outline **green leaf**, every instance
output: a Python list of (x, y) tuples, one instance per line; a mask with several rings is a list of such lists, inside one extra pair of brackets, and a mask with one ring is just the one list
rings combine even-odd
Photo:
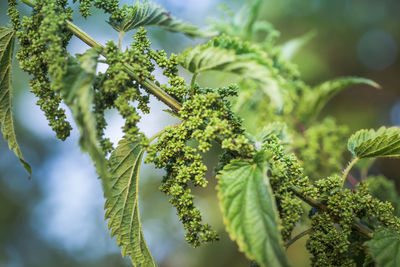
[(289, 266), (283, 248), (280, 232), (279, 221), (274, 199), (267, 175), (267, 171), (264, 163), (262, 157), (257, 157), (254, 161), (238, 159), (232, 161), (218, 174), (218, 194), (225, 224), (230, 237), (237, 242), (240, 250), (244, 252), (249, 259), (254, 260), (262, 266), (269, 266), (273, 267), (284, 266)]
[(238, 75), (243, 82), (252, 82), (264, 92), (279, 109), (283, 106), (283, 97), (277, 81), (273, 78), (269, 69), (265, 66), (257, 62), (257, 59), (250, 54), (236, 55), (235, 51), (211, 46), (214, 44), (210, 43), (205, 45), (200, 45), (186, 49), (183, 53), (178, 56), (178, 63), (184, 68), (195, 74), (207, 71), (219, 71)]
[(103, 181), (103, 186), (106, 196), (108, 193), (108, 181), (110, 176), (105, 156), (99, 145), (99, 140), (97, 136), (96, 123), (95, 115), (92, 111), (93, 99), (92, 85), (96, 76), (97, 60), (102, 49), (97, 47), (86, 50), (84, 54), (79, 56), (78, 59), (70, 57), (68, 61), (67, 72), (63, 81), (64, 84), (62, 92), (64, 100), (71, 110), (76, 123), (80, 132), (80, 138), (79, 143), (83, 151), (88, 152), (95, 164), (97, 172)]
[(370, 130), (361, 130), (357, 132), (350, 137), (348, 141), (348, 148), (351, 153), (356, 157), (360, 159), (365, 158), (383, 157), (390, 158), (400, 158), (400, 129), (396, 127), (387, 128), (385, 127), (381, 127), (376, 131), (372, 129)]
[(358, 84), (364, 84), (369, 85), (376, 88), (380, 88), (380, 85), (373, 81), (368, 79), (356, 77), (344, 77), (329, 81), (325, 82), (314, 88), (309, 90), (305, 91), (302, 97), (299, 102), (298, 112), (301, 119), (306, 120), (312, 120), (316, 118), (319, 113), (331, 98), (344, 89), (350, 86)]
[(198, 46), (187, 48), (183, 53), (178, 56), (178, 60), (181, 66), (191, 72), (195, 74), (207, 71), (214, 70), (219, 70), (223, 69), (229, 63), (233, 63), (236, 59), (235, 53), (233, 51), (229, 51), (225, 49), (221, 49), (216, 47), (211, 47), (202, 45), (198, 45)]
[(395, 232), (395, 231), (388, 228), (384, 228), (377, 231), (374, 235), (372, 239), (366, 243), (376, 263), (381, 267), (398, 267), (400, 264), (400, 237), (399, 233)]
[[(234, 12), (224, 5), (220, 5), (220, 9), (227, 15), (224, 19), (210, 22), (214, 29), (220, 32), (220, 33), (224, 33), (230, 36), (235, 36), (243, 40), (258, 41), (259, 37), (256, 33), (261, 30), (266, 33), (266, 37), (270, 34), (273, 29), (265, 26), (266, 25), (272, 25), (261, 21), (257, 21), (257, 17), (263, 0), (256, 0), (249, 4), (244, 4), (240, 10), (236, 12)], [(263, 27), (259, 27), (261, 24)]]
[(111, 230), (111, 236), (117, 235), (117, 242), (118, 246), (122, 246), (122, 253), (123, 257), (129, 255), (134, 266), (142, 266), (144, 267), (157, 266), (145, 242), (139, 215), (139, 201), (138, 190), (140, 166), (144, 151), (140, 144), (123, 139), (111, 156), (109, 161), (112, 175), (112, 180), (111, 195), (107, 200), (105, 206), (106, 211), (105, 218), (109, 219), (108, 226)]
[(1, 27), (0, 30), (0, 125), (2, 133), (4, 138), (8, 143), (9, 149), (12, 150), (19, 159), (24, 168), (28, 171), (30, 177), (31, 174), (31, 167), (24, 159), (16, 138), (12, 114), (12, 98), (11, 75), (11, 65), (13, 54), (14, 45), (15, 39), (15, 31), (7, 28)]
[(286, 42), (282, 45), (281, 52), (281, 56), (286, 59), (289, 60), (293, 58), (301, 48), (307, 44), (316, 34), (313, 30), (297, 38), (292, 39)]
[(208, 38), (216, 35), (218, 33), (201, 30), (197, 27), (192, 25), (170, 16), (168, 12), (162, 7), (151, 2), (147, 1), (139, 2), (141, 1), (135, 1), (135, 3), (131, 6), (124, 5), (121, 9), (123, 13), (123, 17), (122, 21), (114, 20), (109, 21), (109, 24), (116, 30), (120, 32), (126, 32), (140, 27), (149, 26), (156, 26), (172, 32), (179, 32), (191, 37), (201, 37)]

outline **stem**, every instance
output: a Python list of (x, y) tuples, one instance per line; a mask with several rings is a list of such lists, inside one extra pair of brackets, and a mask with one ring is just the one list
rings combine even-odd
[(122, 43), (123, 37), (125, 33), (124, 31), (120, 31), (119, 34), (118, 43), (118, 47), (119, 51), (122, 51)]
[[(175, 99), (168, 94), (149, 79), (141, 79), (134, 71), (133, 67), (125, 63), (123, 66), (124, 70), (135, 80), (139, 83), (147, 90), (167, 105), (173, 110), (178, 111), (181, 109), (181, 104)], [(102, 55), (107, 56), (104, 50), (104, 46), (99, 43), (76, 25), (70, 21), (66, 20), (66, 25), (68, 30), (69, 30), (77, 37), (81, 40), (88, 45), (92, 47), (99, 46), (103, 48)], [(19, 1), (31, 7), (35, 7), (35, 4), (29, 0), (21, 0)]]
[(352, 160), (345, 170), (343, 171), (342, 182), (343, 187), (344, 185), (344, 184), (350, 171), (355, 164), (360, 160), (357, 156), (356, 158)]
[(195, 83), (198, 73), (194, 73), (191, 80), (191, 88), (190, 95), (192, 99), (194, 95), (194, 89)]
[[(309, 197), (303, 195), (300, 189), (295, 186), (291, 186), (291, 190), (295, 195), (308, 204), (313, 207), (322, 211), (327, 212), (329, 211), (328, 207), (321, 203), (315, 200), (308, 198)], [(353, 219), (352, 228), (356, 231), (361, 235), (368, 239), (371, 239), (374, 232), (368, 227)]]
[(311, 228), (308, 229), (302, 232), (296, 236), (286, 243), (285, 247), (287, 248), (285, 249), (288, 249), (290, 245), (291, 245), (298, 240), (304, 236), (312, 232), (314, 230)]
[(34, 3), (29, 0), (21, 0), (19, 1), (31, 7), (34, 7), (36, 5)]

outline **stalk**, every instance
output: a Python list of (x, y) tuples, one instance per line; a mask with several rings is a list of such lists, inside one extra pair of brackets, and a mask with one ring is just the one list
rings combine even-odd
[[(138, 75), (134, 72), (133, 67), (128, 64), (124, 64), (123, 67), (129, 76), (141, 84), (142, 86), (156, 97), (167, 105), (173, 110), (178, 111), (181, 109), (181, 104), (175, 99), (163, 90), (149, 79), (143, 79), (145, 80), (140, 79)], [(66, 19), (66, 25), (68, 30), (81, 40), (88, 45), (92, 47), (99, 46), (103, 48), (102, 54), (107, 57), (106, 52), (105, 54), (104, 46), (97, 41), (88, 34), (81, 29), (70, 21)], [(19, 1), (31, 7), (35, 7), (35, 4), (29, 0), (21, 0)]]
[(342, 180), (342, 184), (344, 185), (348, 175), (353, 166), (360, 160), (357, 156), (356, 158), (352, 160), (345, 170), (343, 172)]

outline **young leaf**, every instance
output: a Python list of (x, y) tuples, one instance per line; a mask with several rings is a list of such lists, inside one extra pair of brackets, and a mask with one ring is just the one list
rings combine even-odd
[(374, 259), (378, 266), (383, 267), (395, 267), (399, 266), (400, 260), (400, 234), (388, 228), (384, 228), (377, 231), (374, 235), (372, 239), (366, 243)]
[(118, 246), (122, 246), (122, 253), (123, 257), (129, 255), (134, 266), (157, 266), (145, 242), (142, 230), (139, 214), (139, 199), (138, 194), (139, 172), (144, 151), (140, 144), (131, 142), (123, 138), (109, 159), (112, 177), (112, 182), (111, 193), (105, 204), (106, 213), (104, 218), (109, 219), (108, 227), (112, 229), (111, 236), (117, 235), (117, 242)]
[(233, 51), (229, 51), (225, 49), (221, 49), (216, 47), (211, 47), (200, 45), (185, 49), (184, 53), (179, 55), (178, 60), (181, 66), (191, 72), (197, 74), (206, 71), (215, 70), (219, 70), (223, 69), (225, 65), (229, 63), (233, 63), (236, 59), (235, 53)]
[(16, 138), (12, 114), (12, 98), (11, 75), (11, 65), (13, 53), (15, 38), (15, 31), (2, 27), (0, 29), (0, 125), (2, 133), (4, 138), (8, 143), (10, 150), (14, 151), (15, 154), (19, 159), (24, 168), (29, 172), (29, 177), (31, 174), (31, 167), (24, 159)]
[(260, 7), (263, 1), (261, 0), (256, 0), (251, 4), (247, 5), (243, 5), (241, 9), (235, 13), (227, 7), (223, 5), (220, 5), (222, 11), (228, 15), (228, 17), (224, 19), (217, 21), (211, 21), (211, 25), (212, 25), (214, 29), (222, 33), (225, 33), (231, 36), (236, 36), (243, 40), (252, 40), (256, 37), (255, 33), (257, 32), (256, 25), (258, 24), (257, 17), (260, 10)]
[(365, 84), (377, 88), (381, 87), (375, 82), (371, 80), (363, 78), (353, 77), (344, 77), (329, 81), (325, 82), (318, 86), (305, 92), (299, 102), (298, 113), (302, 120), (313, 120), (332, 97), (344, 89), (350, 86), (358, 84)]
[(387, 128), (385, 127), (381, 127), (376, 131), (372, 129), (370, 130), (361, 130), (357, 132), (350, 137), (348, 141), (348, 150), (356, 157), (360, 159), (365, 158), (381, 157), (392, 158), (400, 158), (400, 129), (396, 127)]
[(223, 215), (227, 230), (231, 238), (237, 242), (239, 249), (245, 253), (248, 258), (256, 261), (262, 266), (289, 266), (283, 248), (279, 227), (279, 221), (274, 199), (269, 183), (265, 166), (262, 159), (257, 159), (253, 161), (239, 159), (231, 161), (218, 175), (218, 194)]
[(96, 74), (97, 60), (101, 51), (98, 47), (89, 49), (77, 59), (70, 57), (68, 63), (67, 72), (64, 78), (64, 86), (62, 91), (65, 103), (69, 106), (80, 132), (80, 138), (79, 143), (83, 151), (88, 152), (96, 166), (97, 172), (103, 181), (103, 185), (106, 195), (108, 192), (108, 181), (110, 176), (107, 167), (107, 162), (104, 154), (99, 145), (99, 141), (97, 136), (95, 116), (92, 111), (93, 97), (92, 87)]
[(236, 55), (234, 51), (208, 45), (199, 45), (185, 50), (184, 53), (179, 55), (178, 60), (181, 66), (186, 69), (195, 74), (207, 71), (218, 71), (230, 73), (238, 75), (242, 80), (242, 81), (255, 83), (265, 94), (269, 96), (272, 102), (280, 109), (283, 105), (283, 97), (276, 80), (272, 76), (268, 68), (258, 63), (257, 60), (250, 55)]
[(201, 30), (197, 27), (170, 16), (168, 12), (162, 7), (146, 0), (142, 2), (137, 1), (131, 6), (124, 5), (122, 8), (123, 13), (123, 17), (122, 21), (112, 20), (109, 23), (114, 29), (120, 32), (126, 32), (140, 27), (149, 26), (156, 26), (172, 32), (180, 32), (190, 37), (202, 37), (206, 38), (214, 36), (218, 33)]
[(296, 55), (299, 50), (305, 45), (316, 35), (314, 31), (311, 31), (297, 38), (292, 39), (286, 42), (282, 45), (281, 52), (281, 56), (286, 59), (288, 60), (292, 59), (294, 55)]

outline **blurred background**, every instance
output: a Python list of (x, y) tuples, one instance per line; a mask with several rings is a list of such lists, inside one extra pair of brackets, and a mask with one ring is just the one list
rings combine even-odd
[[(101, 186), (88, 155), (81, 153), (78, 144), (78, 132), (74, 130), (70, 138), (63, 142), (56, 139), (28, 87), (29, 77), (18, 68), (18, 64), (14, 61), (13, 68), (14, 111), (17, 135), (26, 160), (32, 165), (33, 173), (30, 181), (14, 154), (8, 150), (7, 144), (0, 137), (0, 266), (14, 267), (25, 266), (130, 266), (129, 260), (121, 258), (119, 249), (114, 240), (109, 237), (103, 209), (104, 202)], [(305, 81), (313, 85), (334, 77), (351, 75), (370, 78), (382, 85), (383, 91), (364, 86), (352, 88), (341, 93), (330, 102), (324, 113), (335, 116), (339, 123), (346, 124), (354, 131), (363, 128), (375, 128), (381, 125), (400, 125), (400, 0), (302, 0), (265, 0), (258, 17), (269, 21), (281, 32), (280, 43), (314, 30), (317, 34), (294, 59), (299, 66)], [(248, 266), (249, 263), (225, 233), (216, 199), (215, 181), (210, 171), (209, 186), (204, 190), (196, 190), (196, 202), (204, 213), (204, 220), (212, 225), (220, 234), (221, 242), (193, 249), (185, 242), (183, 229), (167, 199), (158, 189), (163, 173), (149, 165), (143, 165), (141, 177), (141, 204), (144, 232), (149, 247), (160, 266), (168, 267), (237, 266)], [(207, 19), (219, 18), (218, 5), (224, 4), (233, 10), (238, 10), (248, 1), (230, 0), (154, 0), (170, 11), (172, 15), (200, 26), (207, 26)], [(154, 48), (176, 53), (191, 45), (205, 41), (200, 39), (192, 40), (180, 34), (167, 33), (154, 29), (150, 33)], [(118, 36), (104, 21), (103, 13), (96, 12), (86, 21), (76, 18), (75, 23), (104, 44), (109, 39), (117, 40)], [(163, 111), (163, 105), (152, 98), (153, 115), (143, 118), (140, 127), (148, 135), (175, 121)], [(399, 184), (400, 163), (395, 160), (377, 160), (372, 169), (372, 173), (382, 173)], [(304, 240), (300, 240), (287, 251), (294, 266), (308, 266), (308, 256), (304, 246)], [(115, 144), (121, 137), (122, 120), (114, 113), (110, 112), (108, 134)], [(88, 48), (77, 39), (73, 39), (69, 48), (72, 54), (83, 52)], [(7, 1), (0, 1), (0, 25), (7, 24)], [(206, 157), (211, 171), (217, 160), (212, 152)], [(125, 39), (125, 46), (130, 42), (129, 33)], [(29, 8), (22, 8), (22, 12), (29, 13)], [(208, 81), (200, 80), (206, 86)]]

